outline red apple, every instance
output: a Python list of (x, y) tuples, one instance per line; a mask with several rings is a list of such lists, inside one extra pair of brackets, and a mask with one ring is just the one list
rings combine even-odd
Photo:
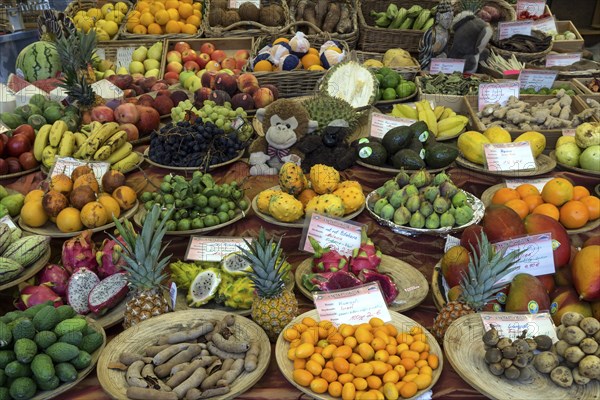
[(198, 64), (194, 61), (188, 61), (184, 63), (183, 68), (187, 71), (191, 71), (196, 72), (200, 70), (200, 68)]
[(194, 60), (198, 57), (197, 56), (196, 52), (192, 49), (188, 49), (182, 52), (182, 60), (184, 63), (188, 61), (196, 61)]
[(210, 71), (206, 71), (206, 72), (202, 74), (201, 79), (202, 87), (213, 89), (215, 88), (216, 72)]
[(97, 106), (92, 109), (91, 113), (91, 117), (93, 121), (98, 121), (103, 123), (106, 122), (113, 122), (114, 120), (114, 116), (113, 111), (110, 107), (104, 106)]
[(221, 62), (226, 58), (227, 58), (227, 56), (223, 50), (216, 50), (211, 53), (210, 54), (211, 59), (220, 63)]
[(0, 158), (0, 175), (4, 175), (8, 173), (9, 169), (9, 167), (8, 162), (4, 159)]
[(236, 69), (240, 69), (241, 70), (245, 67), (248, 62), (248, 60), (236, 60)]
[(36, 135), (34, 128), (31, 125), (27, 124), (23, 124), (19, 126), (13, 131), (13, 136), (17, 135), (18, 134), (24, 134), (29, 139), (31, 143), (34, 143)]
[(0, 157), (4, 152), (5, 142), (1, 140), (0, 141)]
[(230, 57), (226, 57), (225, 59), (221, 61), (221, 67), (224, 68), (233, 70), (234, 69), (237, 67), (237, 64), (235, 59)]
[(212, 43), (208, 42), (205, 43), (201, 45), (203, 46), (200, 47), (200, 51), (209, 55), (210, 55), (215, 51), (215, 47)]
[(187, 42), (179, 41), (181, 42), (177, 42), (174, 47), (174, 50), (180, 52), (178, 53), (182, 53), (186, 50), (190, 49), (191, 47)]
[(22, 153), (27, 152), (31, 150), (31, 143), (25, 135), (20, 134), (14, 136), (10, 138), (6, 146), (9, 155), (13, 157), (19, 157)]
[(167, 52), (166, 58), (167, 62), (171, 62), (176, 61), (180, 63), (182, 62), (182, 56), (180, 52), (175, 50), (174, 50)]
[(238, 60), (242, 60), (247, 61), (250, 57), (250, 53), (249, 51), (244, 49), (240, 49), (239, 51), (238, 49), (234, 55), (234, 59)]
[(24, 170), (28, 170), (34, 168), (38, 165), (38, 163), (34, 156), (32, 152), (28, 151), (21, 154), (18, 158), (20, 163)]
[(209, 71), (219, 71), (221, 68), (220, 63), (212, 60), (206, 64), (205, 69)]
[(167, 64), (166, 69), (167, 72), (174, 72), (179, 73), (182, 71), (183, 67), (181, 63), (177, 61), (172, 61)]
[(199, 65), (201, 69), (204, 69), (207, 64), (207, 63), (211, 61), (210, 55), (206, 53), (201, 53), (197, 56), (196, 61)]
[(179, 73), (177, 72), (170, 71), (165, 73), (164, 78), (166, 81), (173, 80), (174, 80), (178, 81), (179, 77)]

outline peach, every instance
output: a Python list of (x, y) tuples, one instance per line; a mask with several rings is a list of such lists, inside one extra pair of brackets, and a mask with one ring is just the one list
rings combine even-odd
[(147, 135), (159, 127), (160, 121), (160, 115), (157, 110), (151, 107), (137, 105), (136, 107), (138, 110), (140, 118), (136, 126), (138, 128), (140, 135)]
[(177, 42), (174, 47), (174, 50), (179, 52), (180, 53), (184, 53), (182, 52), (191, 48), (191, 47), (187, 42), (181, 41), (179, 42)]
[(237, 78), (237, 82), (238, 90), (243, 93), (252, 93), (259, 88), (259, 83), (256, 77), (252, 74), (248, 73), (244, 73)]
[(211, 59), (220, 63), (227, 57), (226, 53), (222, 50), (216, 50), (211, 53), (210, 52)]
[(197, 108), (201, 108), (203, 105), (204, 101), (209, 99), (212, 92), (212, 89), (208, 87), (203, 87), (199, 89), (194, 93), (194, 106)]
[(178, 83), (179, 83), (179, 79), (177, 75), (177, 77), (174, 77), (170, 76), (169, 78), (165, 78), (165, 82), (169, 85), (174, 85)]
[(92, 109), (91, 113), (91, 117), (92, 121), (96, 121), (104, 123), (105, 122), (114, 122), (114, 116), (113, 109), (107, 106), (97, 106)]
[(279, 93), (278, 89), (275, 85), (271, 84), (264, 84), (266, 85), (262, 85), (262, 87), (270, 89), (273, 94), (274, 99), (277, 100), (279, 97)]
[(248, 62), (248, 60), (236, 60), (236, 69), (243, 70), (243, 69), (246, 65)]
[(169, 96), (157, 96), (151, 106), (158, 111), (158, 112), (161, 116), (163, 115), (167, 115), (171, 113), (171, 109), (174, 107), (174, 103)]
[(146, 93), (138, 98), (138, 104), (141, 105), (151, 107), (154, 101), (154, 98)]
[(231, 69), (231, 70), (237, 67), (237, 63), (235, 59), (230, 57), (227, 57), (221, 61), (221, 66), (222, 68)]
[[(136, 106), (133, 102), (128, 102), (130, 103), (125, 103), (118, 106), (114, 111), (115, 120), (120, 124), (130, 123), (135, 124), (139, 121), (140, 117), (139, 111)], [(137, 103), (139, 99), (135, 99), (135, 103)]]
[(237, 109), (239, 107), (243, 108), (245, 110), (251, 110), (255, 108), (254, 101), (251, 95), (246, 93), (238, 93), (233, 96), (231, 100), (232, 106), (233, 109)]
[(215, 51), (215, 47), (212, 43), (208, 42), (201, 44), (200, 51), (209, 55), (210, 55)]
[(110, 82), (121, 89), (122, 90), (128, 89), (133, 82), (133, 77), (130, 75), (111, 75), (106, 79)]
[(244, 49), (239, 49), (241, 50), (237, 50), (234, 55), (234, 59), (239, 60), (247, 61), (250, 57), (250, 53), (248, 50)]
[(273, 94), (270, 89), (266, 88), (260, 88), (254, 93), (253, 98), (255, 105), (256, 108), (263, 108), (267, 106), (274, 101), (274, 97)]
[(169, 86), (166, 82), (162, 81), (156, 83), (151, 87), (151, 91), (169, 91), (167, 90)]
[(176, 61), (172, 61), (167, 64), (166, 69), (167, 72), (174, 72), (179, 73), (183, 70), (183, 66), (180, 62)]
[(167, 52), (166, 58), (167, 62), (176, 62), (181, 63), (182, 61), (182, 55), (179, 51), (175, 50), (174, 50)]
[(237, 91), (237, 82), (235, 77), (231, 75), (224, 73), (220, 73), (216, 75), (215, 82), (215, 90), (222, 90), (226, 92), (231, 96)]
[(121, 124), (119, 127), (120, 130), (124, 130), (127, 134), (127, 140), (128, 142), (139, 139), (139, 130), (134, 124), (128, 123), (124, 124)]

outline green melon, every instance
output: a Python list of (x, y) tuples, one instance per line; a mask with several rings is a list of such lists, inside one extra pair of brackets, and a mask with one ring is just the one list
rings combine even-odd
[(26, 46), (18, 55), (15, 65), (15, 69), (17, 73), (22, 72), (25, 80), (32, 82), (55, 77), (57, 73), (61, 70), (61, 64), (59, 56), (53, 44), (45, 41), (38, 41)]

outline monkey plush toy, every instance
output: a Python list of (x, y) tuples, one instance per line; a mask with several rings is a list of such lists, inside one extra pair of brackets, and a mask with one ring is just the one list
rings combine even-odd
[(287, 99), (278, 99), (265, 108), (257, 110), (256, 116), (263, 125), (264, 136), (257, 138), (250, 146), (249, 151), (250, 175), (276, 175), (281, 167), (286, 162), (293, 162), (300, 164), (304, 154), (295, 146), (300, 139), (317, 128), (317, 122), (310, 119), (308, 112), (299, 102)]

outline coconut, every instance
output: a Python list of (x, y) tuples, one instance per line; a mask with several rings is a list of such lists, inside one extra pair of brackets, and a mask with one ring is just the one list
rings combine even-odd
[(223, 9), (219, 8), (214, 9), (210, 10), (209, 15), (209, 25), (212, 26), (223, 26), (223, 21), (226, 13)]
[(240, 5), (238, 10), (241, 20), (248, 21), (253, 21), (258, 22), (260, 15), (260, 9), (254, 4), (250, 2), (245, 2)]
[(227, 11), (226, 11), (223, 17), (222, 22), (223, 26), (229, 26), (240, 21), (241, 20), (237, 10), (232, 9)]

